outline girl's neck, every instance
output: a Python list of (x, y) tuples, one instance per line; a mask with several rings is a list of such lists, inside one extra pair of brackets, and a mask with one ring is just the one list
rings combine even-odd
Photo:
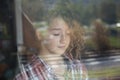
[(61, 56), (61, 54), (57, 54), (50, 51), (46, 48), (44, 44), (42, 44), (41, 49), (39, 51), (39, 56)]
[(39, 57), (40, 58), (46, 62), (47, 64), (52, 66), (55, 65), (64, 64), (64, 59), (61, 55), (55, 54), (51, 54), (47, 53), (49, 54), (40, 54)]
[(51, 53), (44, 47), (42, 47), (41, 51), (39, 53), (39, 58), (41, 58), (46, 64), (47, 62), (47, 66), (48, 64), (53, 70), (55, 74), (59, 75), (63, 75), (65, 73), (66, 65), (64, 65), (65, 61), (64, 63), (64, 57), (63, 56), (59, 54)]
[(59, 59), (63, 59), (62, 55), (58, 54), (52, 53), (47, 49), (43, 46), (42, 47), (40, 51), (39, 49), (39, 53), (38, 56), (43, 59), (46, 60), (52, 60)]

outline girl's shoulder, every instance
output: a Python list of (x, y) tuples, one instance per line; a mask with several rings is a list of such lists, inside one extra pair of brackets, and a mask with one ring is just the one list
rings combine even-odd
[[(31, 78), (31, 76), (33, 76), (40, 73), (42, 71), (40, 70), (39, 69), (39, 68), (43, 70), (44, 69), (44, 65), (43, 64), (36, 55), (31, 55), (33, 56), (29, 56), (28, 61), (27, 63), (23, 65), (24, 64), (19, 65), (18, 68), (19, 68), (15, 76), (14, 80), (26, 80), (27, 77), (27, 80)], [(33, 73), (34, 73), (34, 74), (33, 75)]]
[(73, 64), (74, 64), (76, 70), (80, 71), (81, 75), (83, 79), (84, 80), (88, 80), (88, 71), (84, 63), (83, 63), (79, 60), (73, 60)]
[(66, 58), (70, 59), (67, 61), (70, 63), (69, 66), (70, 64), (69, 68), (70, 70), (78, 72), (78, 75), (80, 75), (82, 79), (83, 80), (88, 80), (88, 73), (87, 69), (85, 65), (81, 60), (75, 59), (72, 58), (72, 59), (68, 57)]

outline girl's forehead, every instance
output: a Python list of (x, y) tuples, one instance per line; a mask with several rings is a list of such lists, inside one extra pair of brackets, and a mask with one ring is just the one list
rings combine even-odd
[(64, 20), (60, 19), (53, 19), (55, 20), (51, 21), (50, 26), (51, 30), (53, 28), (57, 29), (61, 29), (64, 28), (65, 29), (69, 29), (69, 26), (68, 25)]
[(52, 31), (53, 31), (57, 32), (55, 31), (60, 32), (64, 32), (71, 33), (71, 27), (70, 29), (67, 25), (66, 27), (64, 26), (60, 27), (52, 27), (47, 30)]
[(51, 24), (65, 24), (66, 22), (61, 18), (55, 18), (51, 20)]

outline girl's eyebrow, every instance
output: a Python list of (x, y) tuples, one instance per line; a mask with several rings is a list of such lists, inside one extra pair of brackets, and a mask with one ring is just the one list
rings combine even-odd
[(49, 29), (52, 30), (62, 30), (59, 28), (51, 28), (53, 29)]

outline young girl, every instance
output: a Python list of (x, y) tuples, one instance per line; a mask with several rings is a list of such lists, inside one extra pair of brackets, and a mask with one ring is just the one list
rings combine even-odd
[[(88, 80), (88, 78), (87, 71), (85, 67), (80, 61), (75, 58), (80, 57), (78, 53), (78, 51), (80, 51), (83, 45), (82, 32), (82, 30), (80, 30), (77, 21), (66, 18), (59, 15), (59, 16), (52, 17), (48, 22), (48, 28), (44, 32), (43, 36), (38, 29), (36, 33), (37, 39), (37, 43), (39, 46), (39, 47), (37, 46), (38, 49), (37, 54), (32, 55), (32, 56), (28, 62), (28, 63), (23, 66), (20, 72), (15, 78), (15, 80)], [(77, 38), (78, 36), (80, 38)], [(75, 37), (76, 35), (77, 37)]]

